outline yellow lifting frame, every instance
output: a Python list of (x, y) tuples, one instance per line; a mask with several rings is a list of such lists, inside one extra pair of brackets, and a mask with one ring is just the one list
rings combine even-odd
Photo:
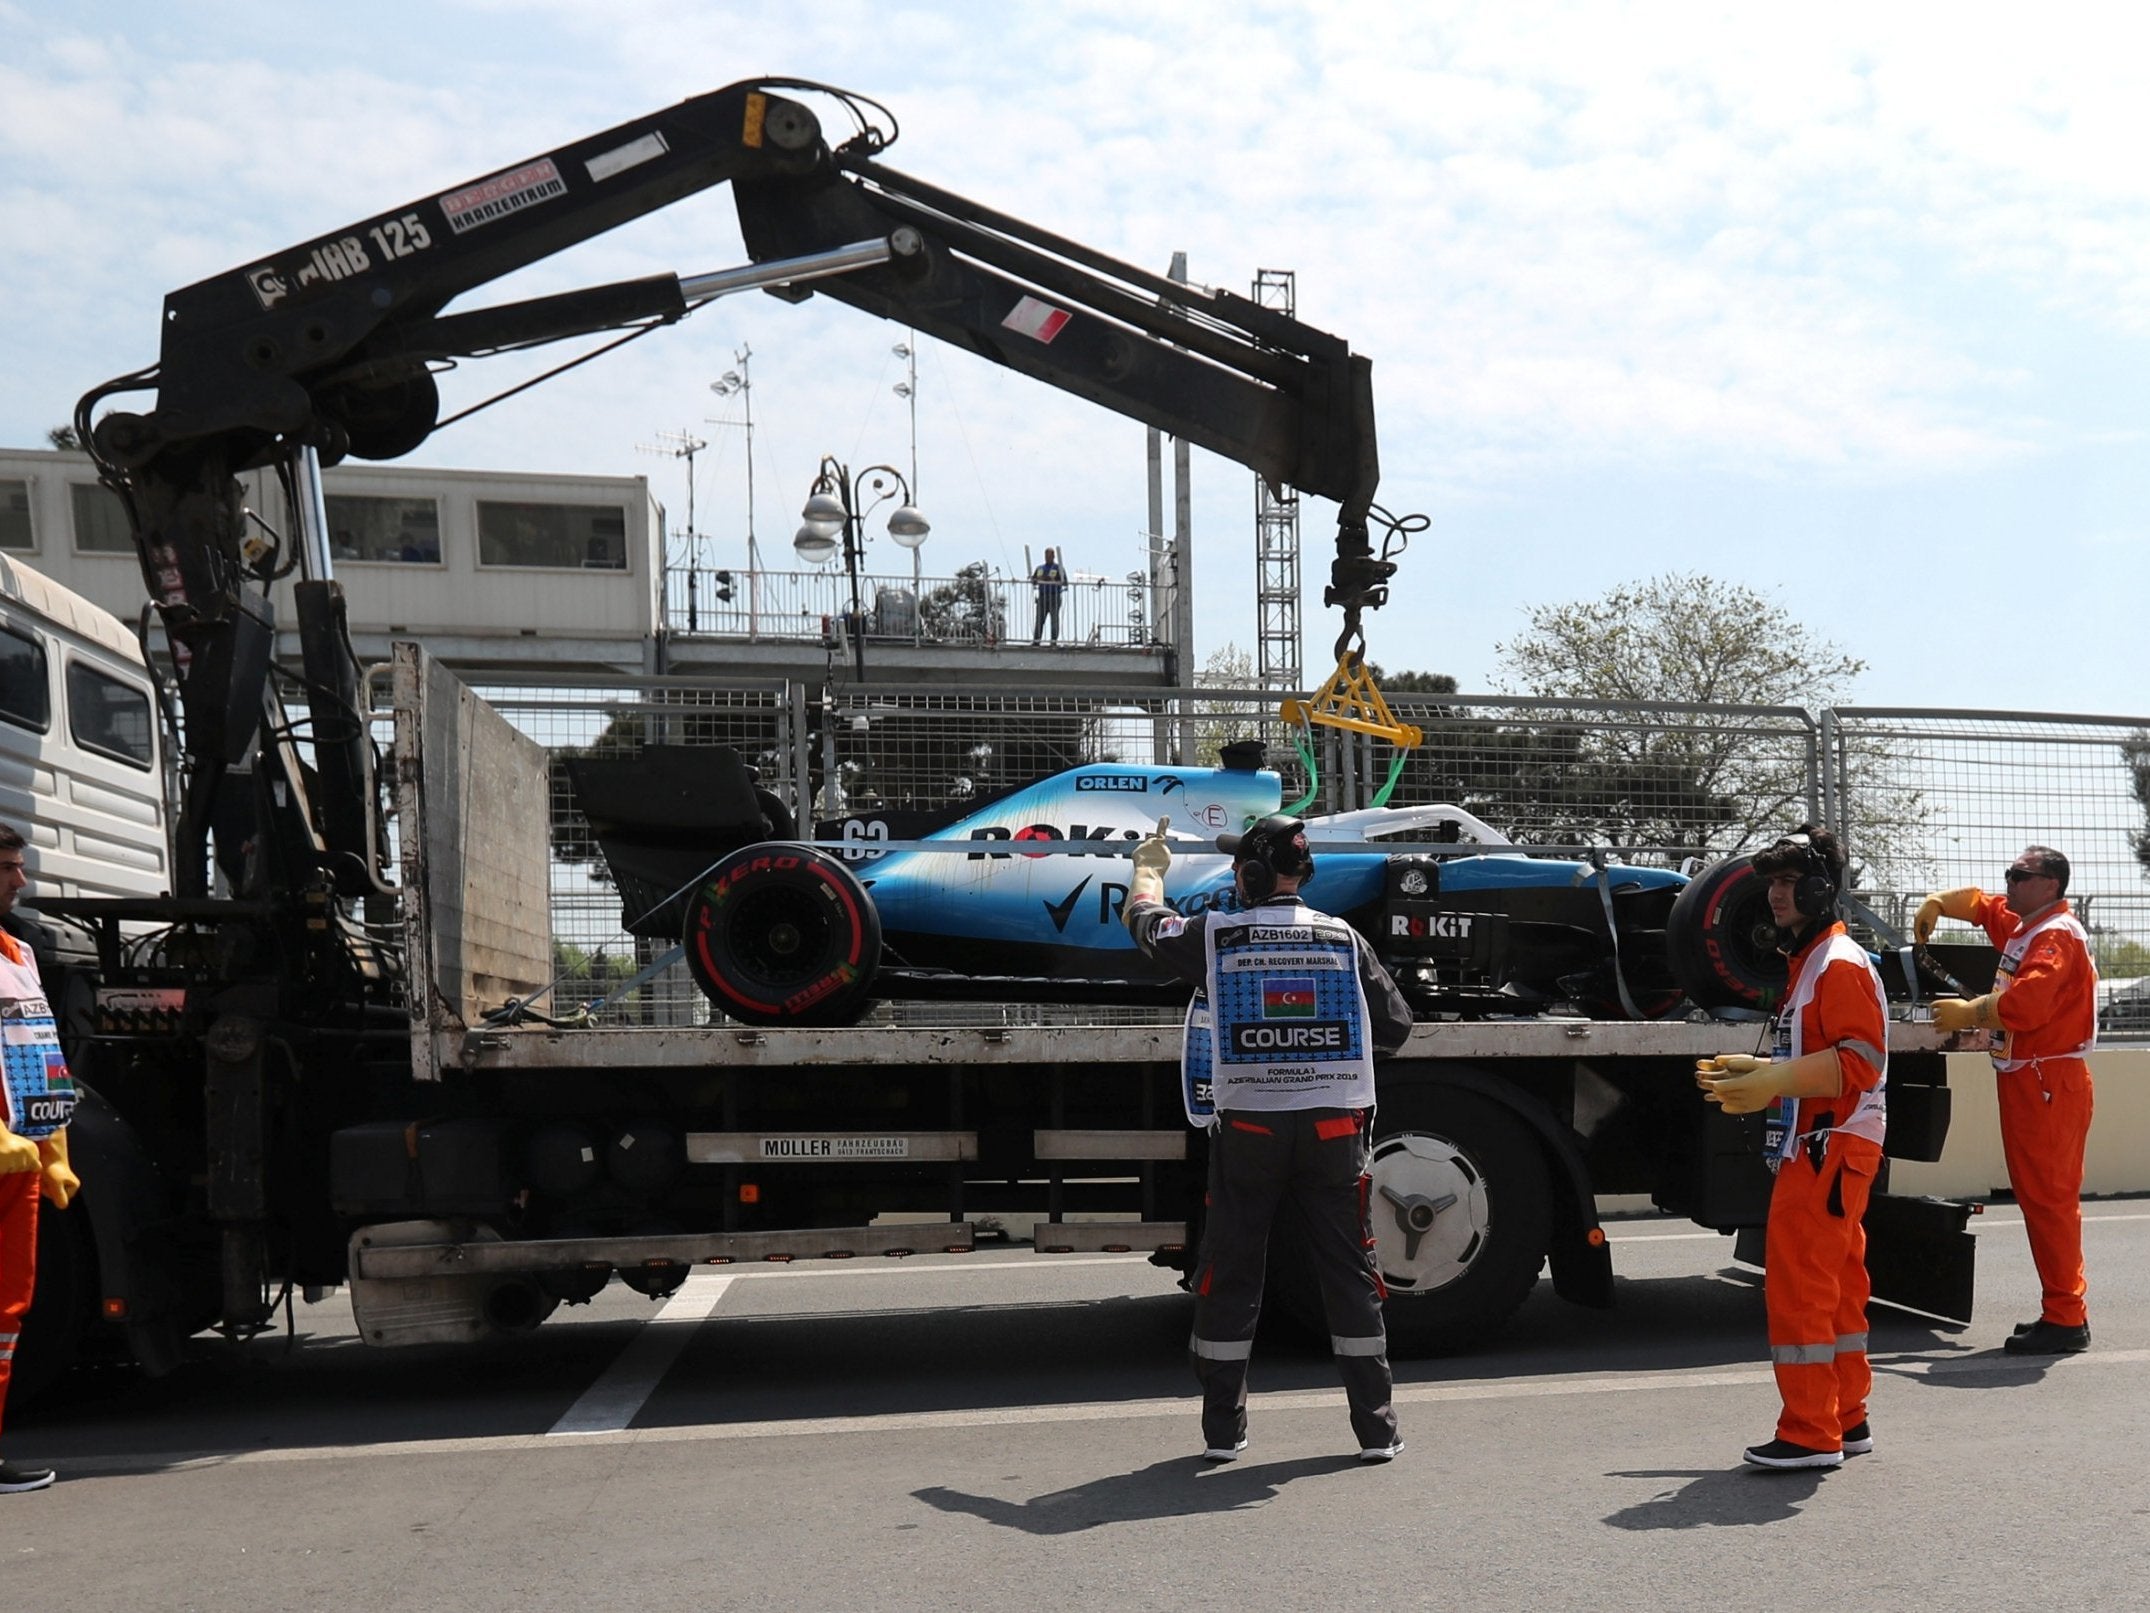
[(1300, 731), (1293, 741), (1308, 771), (1308, 787), (1301, 799), (1283, 808), (1291, 816), (1302, 815), (1320, 794), (1318, 764), (1311, 741), (1311, 726), (1316, 723), (1387, 740), (1398, 747), (1387, 778), (1370, 803), (1373, 807), (1385, 807), (1401, 776), (1409, 751), (1424, 742), (1420, 727), (1397, 720), (1364, 664), (1363, 651), (1345, 650), (1327, 684), (1307, 701), (1290, 696), (1281, 703), (1279, 717)]
[(1305, 701), (1292, 696), (1281, 702), (1280, 719), (1301, 726), (1319, 724), (1360, 733), (1388, 741), (1407, 751), (1423, 743), (1424, 734), (1418, 726), (1397, 720), (1366, 667), (1362, 652), (1346, 651), (1325, 687)]

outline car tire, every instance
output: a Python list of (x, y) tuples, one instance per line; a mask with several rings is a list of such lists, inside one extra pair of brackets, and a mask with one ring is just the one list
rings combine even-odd
[(1769, 910), (1766, 881), (1752, 869), (1752, 856), (1740, 856), (1715, 864), (1690, 881), (1674, 904), (1666, 926), (1667, 953), (1675, 974), (1691, 1001), (1701, 1008), (1729, 1007), (1760, 1009), (1782, 992), (1788, 973), (1787, 961), (1776, 949), (1777, 932)]
[(741, 848), (719, 861), (699, 880), (684, 909), (684, 945), (690, 973), (713, 1005), (729, 1018), (761, 1025), (838, 1025), (855, 1023), (870, 1002), (881, 945), (881, 922), (863, 886), (838, 860), (802, 845), (771, 842)]
[[(1369, 1168), (1369, 1216), (1377, 1267), (1389, 1292), (1385, 1308), (1392, 1357), (1449, 1353), (1477, 1347), (1490, 1339), (1528, 1297), (1544, 1264), (1552, 1235), (1552, 1188), (1545, 1154), (1526, 1124), (1493, 1099), (1458, 1087), (1434, 1083), (1396, 1092), (1379, 1109)], [(1301, 1221), (1287, 1204), (1272, 1232), (1267, 1311), (1294, 1334), (1326, 1338), (1328, 1328)], [(1403, 1220), (1413, 1199), (1438, 1201), (1452, 1192), (1457, 1200), (1434, 1212), (1416, 1240), (1410, 1239)]]

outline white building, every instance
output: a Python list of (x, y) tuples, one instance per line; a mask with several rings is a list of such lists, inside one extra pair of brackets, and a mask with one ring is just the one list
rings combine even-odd
[[(1033, 593), (1024, 577), (943, 578), (861, 575), (857, 615), (843, 567), (760, 572), (666, 567), (665, 513), (643, 477), (553, 476), (347, 463), (323, 472), (335, 580), (343, 585), (355, 648), (362, 662), (385, 661), (392, 639), (413, 638), (462, 671), (600, 671), (848, 679), (857, 648), (845, 628), (862, 622), (874, 681), (939, 683), (971, 680), (1113, 687), (1163, 684), (1167, 659), (1147, 638), (1138, 584), (1096, 576), (1070, 580), (1057, 641), (1032, 647)], [(0, 448), (0, 554), (14, 555), (131, 623), (139, 616), (147, 593), (120, 499), (100, 483), (86, 453)], [(278, 533), (293, 529), (274, 478), (259, 470), (244, 477), (247, 505)], [(287, 582), (277, 589), (278, 623), (295, 624)], [(279, 657), (298, 660), (295, 627), (279, 631)], [(936, 615), (935, 590), (962, 601)]]

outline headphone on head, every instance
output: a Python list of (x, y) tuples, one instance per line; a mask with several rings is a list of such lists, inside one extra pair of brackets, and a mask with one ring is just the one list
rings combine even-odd
[(1310, 875), (1313, 861), (1304, 848), (1305, 828), (1303, 820), (1284, 814), (1275, 814), (1259, 820), (1241, 836), (1235, 855), (1235, 868), (1246, 897), (1257, 905), (1275, 894), (1281, 877)]
[(1835, 869), (1828, 858), (1806, 833), (1784, 835), (1777, 844), (1797, 847), (1803, 857), (1804, 869), (1793, 891), (1795, 907), (1804, 918), (1817, 919), (1833, 912), (1839, 896), (1839, 885)]

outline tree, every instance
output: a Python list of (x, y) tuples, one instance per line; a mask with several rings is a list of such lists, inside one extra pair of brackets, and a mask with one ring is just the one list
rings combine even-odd
[[(1263, 716), (1273, 714), (1241, 701), (1199, 701), (1194, 703), (1193, 753), (1190, 759), (1194, 765), (1219, 766), (1225, 744), (1263, 737)], [(1245, 691), (1256, 687), (1258, 679), (1252, 655), (1229, 641), (1209, 656), (1194, 680), (1196, 688)]]
[(2150, 730), (2138, 730), (2120, 745), (2123, 761), (2129, 772), (2132, 792), (2144, 811), (2146, 828), (2129, 834), (2130, 847), (2146, 876), (2150, 878)]
[[(1555, 803), (1568, 808), (1571, 827), (1614, 845), (1659, 845), (1725, 855), (1783, 828), (1806, 809), (1812, 793), (1806, 744), (1786, 744), (1783, 718), (1723, 707), (1795, 706), (1810, 710), (1839, 702), (1866, 664), (1799, 622), (1782, 604), (1752, 589), (1699, 574), (1668, 573), (1578, 601), (1531, 608), (1526, 632), (1497, 646), (1507, 692), (1605, 703), (1610, 721), (1581, 723), (1562, 738), (1569, 751)], [(1856, 855), (1899, 881), (1914, 871), (1932, 808), (1886, 743), (1869, 741), (1856, 759), (1844, 815)], [(1676, 702), (1717, 709), (1657, 714), (1634, 712), (1636, 702)]]
[(989, 568), (983, 561), (963, 565), (953, 580), (926, 593), (919, 603), (921, 627), (927, 639), (949, 643), (997, 643), (1006, 636), (1005, 615), (990, 583)]
[(80, 451), (85, 447), (72, 425), (62, 425), (50, 429), (47, 434), (50, 445), (55, 449), (70, 451)]

